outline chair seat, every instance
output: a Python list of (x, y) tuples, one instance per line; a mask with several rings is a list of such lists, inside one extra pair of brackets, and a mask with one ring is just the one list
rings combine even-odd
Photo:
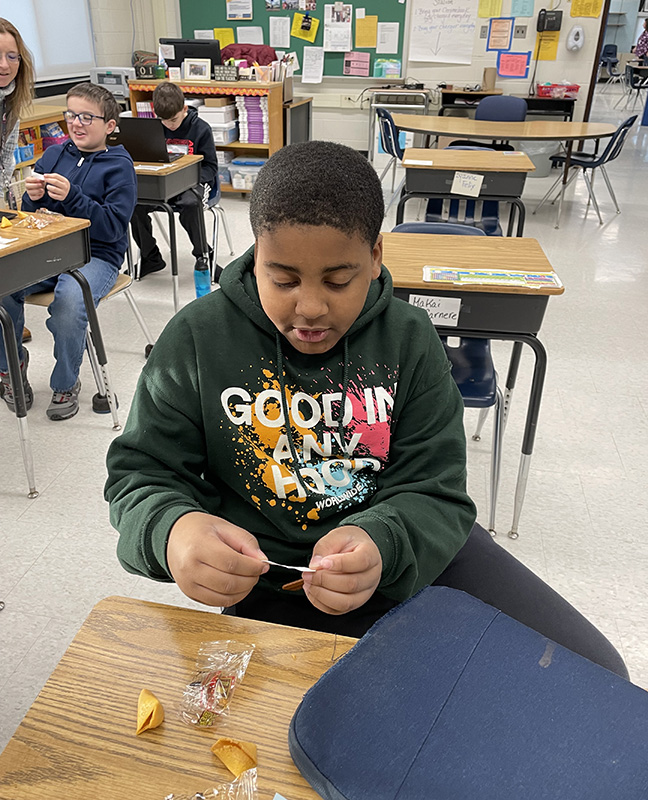
[[(596, 166), (602, 157), (602, 153), (595, 154), (579, 151), (572, 154), (570, 158), (570, 165), (576, 166), (587, 167)], [(565, 163), (566, 156), (561, 154), (550, 156), (550, 160), (556, 165)]]
[(486, 408), (495, 405), (497, 397), (497, 378), (491, 354), (489, 340), (479, 339), (461, 338), (459, 347), (449, 347), (446, 337), (441, 337), (447, 355), (452, 367), (452, 376), (460, 391), (465, 406), (471, 408)]
[[(26, 304), (44, 307), (48, 307), (54, 300), (54, 291), (44, 291), (28, 295), (25, 299)], [(120, 273), (115, 284), (111, 290), (104, 296), (100, 302), (130, 287), (132, 281), (132, 277), (125, 273)]]

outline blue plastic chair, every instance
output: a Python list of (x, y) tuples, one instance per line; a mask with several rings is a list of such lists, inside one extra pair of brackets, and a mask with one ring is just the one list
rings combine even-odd
[[(492, 358), (490, 340), (486, 339), (459, 337), (457, 346), (450, 345), (446, 336), (440, 337), (452, 367), (452, 375), (460, 391), (465, 407), (480, 409), (477, 428), (471, 439), (480, 442), (482, 429), (490, 408), (495, 406), (495, 414), (491, 457), (489, 530), (493, 536), (496, 532), (495, 523), (496, 507), (500, 474), (502, 441), (504, 426), (504, 404), (502, 394), (497, 381), (497, 375)], [(460, 224), (417, 222), (409, 222), (394, 226), (393, 233), (417, 233), (453, 235), (484, 236), (484, 232), (478, 228)]]
[(386, 214), (395, 199), (400, 194), (405, 182), (405, 176), (394, 191), (395, 176), (397, 164), (402, 161), (404, 152), (399, 143), (399, 131), (395, 124), (391, 115), (387, 110), (379, 107), (375, 109), (378, 119), (381, 144), (383, 149), (391, 158), (381, 174), (380, 179), (381, 183), (390, 169), (393, 168), (392, 179), (392, 196), (385, 209)]

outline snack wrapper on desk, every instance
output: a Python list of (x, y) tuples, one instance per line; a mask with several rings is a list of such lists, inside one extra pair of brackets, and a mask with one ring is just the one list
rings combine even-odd
[(213, 727), (221, 715), (227, 713), (235, 687), (242, 680), (254, 650), (254, 644), (244, 644), (233, 641), (202, 642), (196, 661), (196, 673), (190, 683), (186, 685), (180, 709), (181, 718), (189, 724), (199, 727)]
[(257, 769), (249, 769), (243, 773), (234, 781), (230, 783), (220, 783), (203, 792), (200, 792), (190, 796), (185, 794), (181, 795), (169, 794), (163, 800), (257, 800)]
[(14, 225), (34, 229), (43, 229), (52, 223), (60, 221), (64, 219), (63, 215), (56, 212), (49, 211), (48, 209), (42, 209), (27, 215), (22, 219), (14, 224)]

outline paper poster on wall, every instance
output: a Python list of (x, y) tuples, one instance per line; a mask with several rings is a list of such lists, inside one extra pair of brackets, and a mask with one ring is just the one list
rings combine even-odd
[(227, 20), (251, 20), (253, 17), (252, 4), (252, 0), (226, 0)]
[(378, 22), (377, 29), (377, 35), (376, 54), (383, 54), (398, 53), (399, 28), (400, 23), (392, 22), (384, 23)]
[(324, 60), (324, 51), (322, 47), (303, 46), (303, 53), (302, 76), (302, 83), (322, 83)]
[(533, 17), (535, 13), (534, 8), (534, 0), (512, 0), (511, 13), (512, 17)]
[(214, 28), (213, 33), (214, 39), (218, 40), (220, 45), (221, 49), (227, 45), (236, 43), (235, 42), (234, 28)]
[(291, 32), (292, 37), (298, 38), (313, 43), (315, 40), (318, 29), (320, 23), (319, 19), (299, 13), (295, 13), (293, 17)]
[(269, 18), (269, 45), (274, 48), (288, 48), (290, 45), (290, 34), (291, 22), (290, 17), (276, 17), (274, 16)]
[(355, 48), (375, 48), (377, 45), (377, 37), (378, 15), (367, 15), (356, 19)]
[(481, 18), (500, 17), (502, 12), (502, 0), (479, 0), (478, 11), (478, 16)]
[(557, 51), (560, 31), (545, 31), (537, 34), (535, 50), (534, 48), (535, 58), (539, 61), (545, 61), (556, 60), (557, 56)]
[(513, 30), (514, 18), (495, 18), (490, 20), (489, 27), (487, 45), (487, 50), (508, 50), (511, 45)]
[(602, 0), (572, 0), (570, 12), (570, 17), (590, 17), (597, 18), (600, 16), (602, 8)]
[(378, 77), (382, 78), (387, 77), (400, 77), (401, 71), (401, 61), (398, 59), (376, 58), (374, 62), (373, 77)]
[(264, 44), (263, 37), (263, 29), (259, 26), (246, 26), (236, 28), (237, 38), (237, 42), (240, 44), (256, 44), (260, 45)]
[(438, 6), (434, 0), (413, 0), (411, 15), (410, 46), (409, 59), (415, 61), (461, 64), (471, 64), (477, 13), (477, 0), (446, 0), (442, 6)]
[(210, 40), (215, 39), (213, 29), (201, 29), (199, 30), (194, 30), (194, 39)]
[(368, 77), (370, 73), (370, 53), (362, 52), (348, 52), (344, 54), (343, 71), (343, 75), (350, 75)]
[(352, 40), (351, 36), (352, 28), (352, 5), (342, 3), (324, 4), (324, 30), (323, 47), (326, 52), (346, 52), (351, 50)]
[(525, 53), (499, 52), (497, 60), (497, 72), (498, 76), (508, 78), (526, 78), (528, 74), (531, 57), (531, 51)]

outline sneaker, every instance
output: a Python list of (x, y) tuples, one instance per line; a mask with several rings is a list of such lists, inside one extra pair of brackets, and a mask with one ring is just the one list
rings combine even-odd
[(139, 275), (140, 279), (149, 274), (165, 269), (166, 265), (158, 251), (152, 258), (142, 259), (140, 262)]
[(30, 330), (25, 326), (23, 329), (22, 339), (22, 343), (26, 343), (31, 341), (32, 339), (32, 334)]
[[(23, 347), (23, 360), (20, 365), (26, 406), (27, 411), (31, 408), (33, 403), (33, 391), (27, 377), (27, 370), (29, 362), (29, 352)], [(0, 396), (5, 402), (10, 410), (15, 413), (15, 405), (13, 389), (8, 372), (0, 372)]]
[(74, 386), (69, 390), (62, 392), (53, 392), (52, 399), (46, 413), (49, 419), (55, 421), (59, 421), (68, 419), (76, 415), (79, 409), (79, 401), (78, 397), (81, 387), (81, 381), (78, 379)]

